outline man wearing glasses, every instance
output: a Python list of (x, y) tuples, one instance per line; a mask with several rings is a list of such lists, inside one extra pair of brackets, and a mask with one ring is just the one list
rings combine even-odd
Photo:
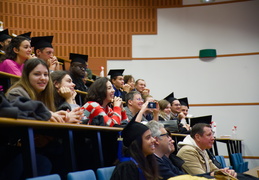
[(185, 173), (171, 162), (165, 155), (170, 153), (175, 150), (173, 144), (172, 146), (173, 141), (170, 135), (165, 129), (163, 124), (157, 121), (153, 120), (147, 123), (147, 125), (150, 129), (152, 135), (155, 140), (155, 155), (158, 163), (159, 171), (159, 175), (165, 180), (171, 177), (172, 177), (185, 174)]
[[(82, 91), (87, 92), (88, 88), (87, 87), (84, 83), (83, 79), (85, 75), (86, 69), (87, 67), (88, 55), (84, 55), (80, 54), (70, 53), (70, 58), (71, 62), (70, 67), (70, 75), (74, 84), (75, 84), (75, 89), (78, 90)], [(86, 103), (84, 102), (85, 96), (81, 94), (81, 99), (77, 94), (76, 99), (76, 103), (80, 105)]]

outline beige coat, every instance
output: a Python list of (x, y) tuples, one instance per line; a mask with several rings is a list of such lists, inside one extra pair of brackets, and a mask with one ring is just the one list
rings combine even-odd
[[(186, 172), (187, 173), (193, 175), (197, 174), (201, 174), (210, 172), (214, 171), (218, 169), (212, 162), (209, 157), (205, 149), (203, 152), (200, 148), (199, 149), (193, 139), (189, 136), (190, 137), (186, 137), (187, 139), (183, 141), (180, 145), (182, 146), (180, 150), (178, 151), (177, 156), (184, 160), (186, 162), (183, 164), (183, 168)], [(206, 164), (205, 159), (206, 158), (208, 162), (209, 169), (206, 168)]]

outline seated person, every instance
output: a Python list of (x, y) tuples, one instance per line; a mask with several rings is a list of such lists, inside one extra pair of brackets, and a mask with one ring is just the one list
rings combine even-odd
[(146, 88), (146, 83), (144, 79), (138, 79), (135, 83), (135, 90), (141, 93), (142, 97), (150, 94), (150, 90)]
[[(183, 169), (189, 174), (193, 174), (191, 175), (197, 174), (210, 173), (211, 176), (214, 176), (214, 171), (218, 170), (218, 168), (213, 164), (208, 155), (206, 151), (206, 149), (208, 149), (212, 148), (215, 139), (211, 128), (210, 125), (202, 123), (197, 123), (199, 124), (196, 124), (192, 127), (191, 134), (186, 136), (183, 141), (178, 143), (178, 146), (180, 146), (180, 150), (178, 151), (177, 156), (184, 160)], [(222, 171), (224, 171), (229, 174), (235, 177), (236, 177), (236, 174), (234, 170), (226, 169), (222, 169)]]
[(146, 101), (156, 103), (155, 109), (152, 105), (153, 108), (149, 108), (148, 106), (148, 109), (144, 112), (144, 116), (148, 121), (153, 120), (158, 120), (159, 106), (158, 102), (152, 97), (154, 96), (149, 95), (146, 95), (142, 96), (144, 100), (144, 102), (148, 102)]
[(75, 88), (74, 90), (75, 85), (72, 81), (72, 79), (67, 71), (55, 71), (50, 74), (55, 89), (54, 92), (55, 105), (57, 110), (68, 110), (70, 111), (77, 107), (79, 107), (80, 106), (76, 104), (75, 97), (77, 93), (76, 94)]
[(42, 102), (50, 111), (52, 115), (50, 121), (57, 122), (62, 122), (79, 123), (82, 117), (82, 113), (79, 108), (74, 110), (69, 113), (66, 111), (61, 111), (55, 112), (56, 110), (55, 105), (53, 100), (54, 98), (54, 93), (52, 81), (50, 81), (49, 74), (49, 70), (47, 64), (42, 59), (35, 58), (25, 62), (25, 63), (21, 78), (17, 83), (10, 87), (6, 94), (7, 99), (11, 101), (15, 99), (20, 96), (22, 96), (33, 100), (37, 100)]
[(184, 161), (180, 158), (177, 156), (176, 157), (175, 147), (174, 145), (175, 141), (173, 140), (171, 134), (170, 136), (171, 132), (167, 129), (166, 130), (168, 134), (169, 134), (171, 139), (172, 139), (171, 144), (170, 142), (171, 151), (165, 154), (166, 157), (169, 158), (173, 165), (174, 165), (179, 168), (179, 171), (180, 169), (183, 173), (184, 171), (182, 167), (184, 163)]
[[(109, 126), (111, 127), (115, 125), (120, 125), (128, 122), (128, 118), (127, 117), (126, 112), (123, 107), (122, 100), (120, 97), (115, 97), (114, 94), (114, 90), (111, 83), (108, 78), (104, 77), (97, 79), (91, 86), (88, 91), (87, 98), (86, 96), (87, 103), (83, 106), (84, 112), (85, 117), (89, 119), (89, 124), (93, 124), (93, 119), (99, 116), (103, 117), (103, 125)], [(112, 109), (111, 104), (112, 102), (113, 107)]]
[(178, 99), (181, 105), (180, 110), (181, 108), (181, 112), (180, 113), (182, 118), (181, 119), (180, 123), (184, 126), (189, 126), (188, 119), (190, 117), (191, 117), (193, 116), (188, 114), (189, 108), (188, 98), (186, 97), (184, 98), (182, 98)]
[(7, 48), (10, 43), (12, 38), (9, 34), (8, 29), (6, 29), (0, 32), (0, 52), (4, 54)]
[(126, 105), (125, 109), (128, 117), (130, 121), (138, 112), (138, 114), (136, 118), (136, 122), (145, 122), (149, 121), (145, 118), (144, 114), (148, 109), (148, 102), (150, 101), (146, 101), (144, 104), (144, 101), (141, 96), (141, 94), (137, 91), (132, 91), (127, 94), (126, 95)]
[(123, 130), (122, 133), (123, 143), (127, 150), (130, 157), (130, 161), (125, 161), (118, 164), (114, 170), (110, 180), (156, 180), (160, 179), (159, 177), (156, 160), (154, 154), (153, 154), (155, 149), (154, 144), (154, 139), (151, 135), (149, 128), (141, 123), (135, 122), (135, 116)]
[(22, 36), (17, 36), (12, 39), (7, 49), (6, 50), (6, 54), (4, 55), (3, 56), (0, 61), (0, 71), (1, 71), (19, 76), (23, 75), (22, 74), (22, 71), (24, 64), (25, 61), (31, 58), (31, 52), (32, 52), (30, 43), (28, 39)]
[(37, 37), (32, 37), (31, 40), (31, 44), (34, 49), (35, 56), (39, 58), (44, 60), (47, 64), (51, 72), (58, 70), (59, 70), (59, 64), (58, 60), (56, 56), (54, 56), (54, 49), (52, 45), (53, 37), (54, 36), (41, 36)]
[[(84, 55), (80, 54), (70, 53), (70, 60), (71, 60), (69, 72), (72, 79), (73, 83), (75, 83), (75, 89), (78, 90), (85, 92), (89, 91), (88, 90), (87, 85), (86, 87), (83, 81), (83, 80), (86, 71), (85, 71), (87, 67), (88, 55)], [(76, 100), (77, 104), (82, 105), (85, 103), (85, 95), (81, 94), (76, 96)]]
[(115, 91), (114, 95), (117, 97), (121, 97), (124, 101), (125, 99), (125, 95), (129, 92), (130, 86), (128, 84), (124, 84), (123, 74), (124, 70), (125, 69), (111, 69), (108, 74), (109, 76), (110, 74), (110, 80), (112, 84)]
[(124, 75), (123, 80), (124, 78), (124, 84), (128, 84), (130, 87), (128, 91), (128, 89), (124, 91), (127, 91), (128, 94), (129, 92), (135, 90), (135, 80), (133, 76), (131, 75)]
[(185, 118), (184, 117), (183, 113), (181, 113), (181, 106), (180, 102), (176, 97), (175, 99), (174, 94), (173, 92), (170, 94), (165, 98), (164, 99), (168, 101), (169, 103), (170, 101), (171, 107), (171, 115), (173, 120), (177, 120), (178, 122), (179, 128), (179, 132), (183, 134), (188, 134), (190, 129), (190, 126), (181, 124), (181, 119)]
[(168, 101), (163, 99), (164, 100), (161, 100), (157, 103), (159, 103), (159, 109), (160, 107), (159, 114), (159, 121), (167, 121), (172, 119), (171, 112), (171, 105)]
[(166, 155), (173, 151), (174, 151), (174, 147), (171, 136), (168, 133), (164, 127), (165, 126), (161, 123), (153, 120), (148, 122), (147, 126), (150, 128), (152, 136), (155, 140), (155, 149), (154, 154), (155, 154), (159, 169), (159, 174), (162, 178), (163, 180), (167, 180), (168, 178), (176, 176), (185, 174), (183, 171), (173, 164), (170, 160)]

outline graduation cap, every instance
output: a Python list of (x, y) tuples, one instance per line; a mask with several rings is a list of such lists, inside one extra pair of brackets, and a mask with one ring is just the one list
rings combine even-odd
[(88, 55), (78, 54), (74, 53), (70, 53), (69, 59), (71, 60), (71, 63), (75, 62), (79, 62), (83, 64), (87, 64), (86, 63), (88, 60)]
[(108, 74), (109, 75), (111, 76), (111, 80), (112, 79), (118, 76), (123, 76), (124, 69), (111, 69)]
[(189, 110), (189, 106), (188, 99), (189, 98), (186, 97), (178, 99), (181, 105), (187, 106)]
[(8, 30), (9, 29), (6, 29), (0, 32), (0, 42), (2, 42), (6, 40), (6, 39), (13, 38), (9, 35)]
[(193, 127), (195, 124), (200, 123), (211, 124), (212, 119), (212, 115), (207, 115), (209, 116), (194, 117), (189, 119), (191, 120), (190, 126)]
[(172, 92), (172, 93), (168, 95), (168, 96), (163, 99), (168, 100), (166, 101), (170, 102), (171, 105), (173, 101), (178, 99), (174, 97), (174, 92)]
[(137, 118), (138, 112), (127, 125), (122, 131), (122, 135), (123, 141), (124, 146), (129, 147), (133, 141), (139, 137), (141, 137), (149, 128), (145, 125), (141, 123), (137, 122), (135, 122), (136, 116)]
[(44, 48), (48, 47), (53, 48), (52, 44), (53, 38), (53, 36), (41, 36), (37, 37), (32, 37), (31, 40), (31, 46), (34, 47), (34, 51), (38, 50), (36, 49)]
[(31, 37), (31, 32), (26, 32), (28, 33), (24, 33), (17, 36), (22, 36), (27, 38), (27, 39), (31, 40), (30, 35)]

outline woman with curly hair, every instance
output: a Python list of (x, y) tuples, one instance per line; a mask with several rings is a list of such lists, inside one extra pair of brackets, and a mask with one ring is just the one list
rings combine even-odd
[(31, 46), (29, 41), (30, 40), (25, 37), (21, 36), (18, 36), (13, 38), (7, 48), (6, 53), (3, 57), (0, 62), (0, 71), (1, 71), (19, 76), (23, 75), (22, 74), (22, 70), (24, 65), (24, 63), (27, 59), (31, 58), (31, 52), (32, 54)]
[(97, 117), (103, 117), (103, 121), (104, 125), (109, 126), (115, 126), (123, 124), (128, 122), (128, 117), (127, 119), (126, 113), (123, 107), (122, 99), (119, 97), (115, 97), (114, 94), (115, 90), (114, 90), (112, 85), (108, 78), (104, 77), (102, 77), (95, 81), (91, 86), (88, 91), (88, 94), (86, 98), (87, 102), (83, 107), (84, 111), (84, 115), (89, 119), (89, 124), (93, 124), (93, 119)]

